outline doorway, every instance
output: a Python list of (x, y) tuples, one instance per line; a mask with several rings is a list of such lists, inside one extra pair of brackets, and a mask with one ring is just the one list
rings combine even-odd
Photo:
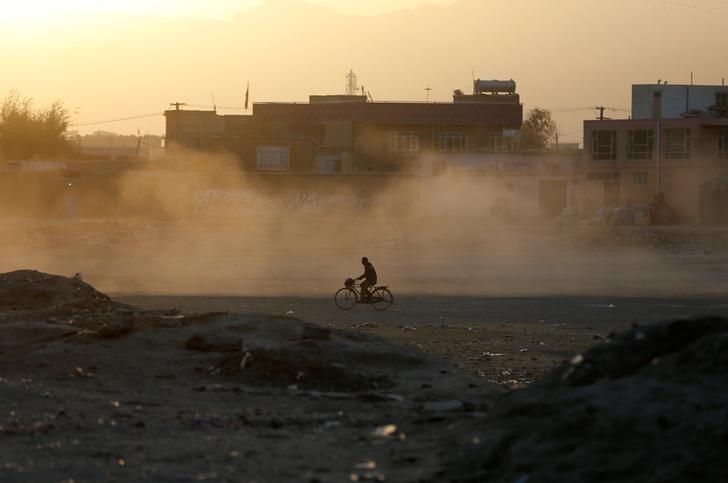
[(544, 219), (552, 219), (561, 216), (568, 203), (567, 194), (567, 181), (555, 180), (540, 180), (540, 216)]

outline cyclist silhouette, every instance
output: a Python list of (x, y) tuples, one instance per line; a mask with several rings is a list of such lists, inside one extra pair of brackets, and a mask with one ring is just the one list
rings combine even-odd
[(362, 302), (366, 302), (370, 298), (369, 288), (374, 286), (377, 282), (377, 275), (376, 271), (374, 267), (369, 261), (367, 257), (363, 257), (361, 261), (365, 269), (365, 273), (355, 280), (365, 280), (361, 284), (361, 295)]

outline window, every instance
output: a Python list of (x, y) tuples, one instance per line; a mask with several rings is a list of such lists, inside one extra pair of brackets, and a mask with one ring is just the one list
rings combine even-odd
[(716, 94), (716, 106), (726, 108), (724, 107), (728, 107), (728, 92), (719, 92), (717, 93)]
[(454, 152), (467, 150), (468, 146), (468, 134), (464, 132), (444, 132), (439, 134), (440, 151), (447, 151)]
[(691, 136), (690, 129), (679, 128), (665, 129), (666, 149), (666, 155), (667, 159), (689, 159), (690, 155), (690, 138)]
[(415, 131), (390, 131), (389, 136), (389, 151), (390, 155), (399, 156), (404, 156), (414, 154), (419, 151), (419, 133)]
[(620, 172), (593, 172), (587, 174), (587, 179), (590, 181), (620, 181)]
[(647, 185), (648, 177), (648, 173), (646, 172), (634, 172), (633, 175), (633, 183), (636, 185)]
[(600, 131), (592, 131), (592, 160), (617, 160), (617, 140), (616, 131), (612, 130), (604, 130)]
[(654, 146), (653, 135), (653, 130), (642, 129), (638, 130), (628, 130), (628, 136), (627, 159), (633, 160), (648, 159), (652, 159)]
[(728, 159), (728, 126), (721, 129), (719, 137), (719, 159)]
[(289, 170), (290, 152), (290, 148), (286, 146), (258, 146), (257, 151), (257, 170), (262, 171), (285, 171)]
[(489, 132), (489, 144), (488, 146), (490, 151), (507, 151), (506, 146), (504, 141), (504, 137), (502, 132)]

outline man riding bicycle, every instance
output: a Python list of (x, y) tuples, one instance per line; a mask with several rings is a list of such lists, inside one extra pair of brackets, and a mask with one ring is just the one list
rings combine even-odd
[(369, 261), (367, 257), (363, 257), (361, 261), (365, 269), (364, 274), (356, 279), (357, 281), (364, 280), (361, 284), (361, 301), (365, 302), (370, 298), (369, 288), (375, 286), (377, 282), (377, 275), (376, 271), (374, 267)]

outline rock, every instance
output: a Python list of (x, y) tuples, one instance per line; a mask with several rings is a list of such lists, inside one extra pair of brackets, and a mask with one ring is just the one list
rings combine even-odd
[(383, 426), (377, 427), (372, 433), (373, 437), (383, 438), (387, 438), (397, 433), (397, 426), (393, 424), (389, 424)]
[(185, 344), (185, 348), (188, 350), (202, 352), (236, 352), (241, 350), (242, 344), (242, 338), (238, 337), (218, 337), (214, 339), (208, 339), (198, 334), (190, 338)]
[(446, 465), (447, 481), (470, 482), (493, 481), (514, 482), (527, 473), (530, 481), (580, 482), (585, 481), (728, 481), (728, 467), (725, 463), (728, 445), (725, 422), (728, 409), (728, 319), (706, 318), (637, 327), (611, 338), (609, 344), (598, 344), (560, 367), (545, 379), (502, 398), (483, 422), (468, 422), (460, 427), (484, 438), (479, 445), (447, 450), (450, 460)]
[(446, 412), (465, 411), (465, 405), (462, 401), (458, 400), (448, 400), (446, 401), (433, 401), (423, 404), (422, 410), (426, 412)]
[(126, 320), (112, 322), (104, 324), (94, 332), (94, 337), (101, 339), (115, 339), (123, 337), (129, 334), (133, 331), (134, 327), (133, 322)]
[(314, 325), (308, 324), (303, 327), (303, 332), (301, 338), (303, 340), (311, 340), (328, 341), (331, 337), (331, 333), (330, 329), (329, 329)]

